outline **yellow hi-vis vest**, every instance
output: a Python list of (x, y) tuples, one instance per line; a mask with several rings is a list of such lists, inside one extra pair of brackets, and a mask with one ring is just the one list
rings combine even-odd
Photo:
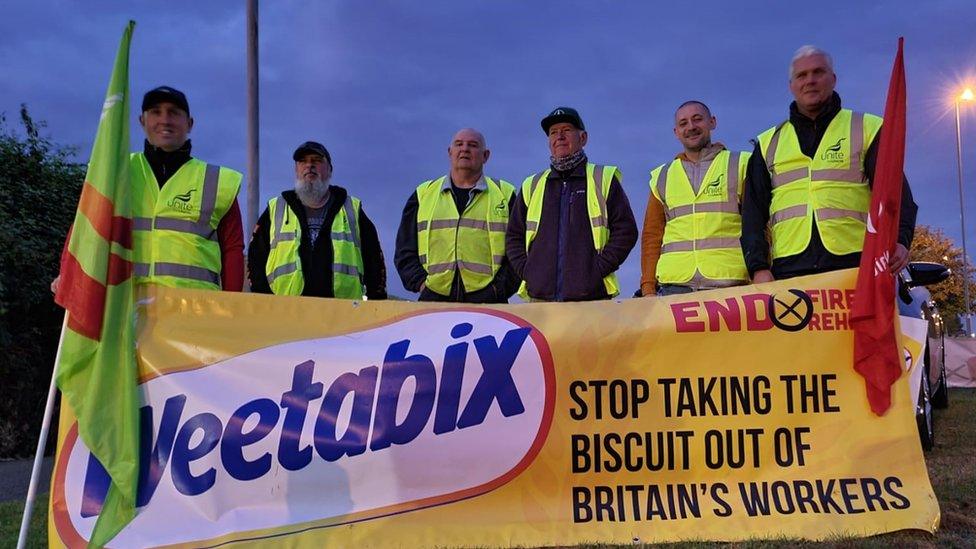
[[(276, 295), (300, 296), (304, 288), (304, 280), (299, 252), (301, 240), (301, 227), (297, 216), (282, 197), (276, 197), (269, 200), (268, 207), (270, 222), (270, 247), (266, 265), (266, 273), (271, 290)], [(347, 195), (345, 202), (335, 216), (331, 226), (331, 237), (333, 252), (333, 293), (335, 298), (362, 299), (364, 294), (362, 278), (363, 268), (358, 221), (361, 205), (358, 198)]]
[(664, 206), (666, 222), (661, 253), (656, 272), (658, 281), (667, 284), (686, 284), (698, 276), (726, 286), (744, 283), (749, 279), (740, 244), (741, 228), (740, 202), (749, 154), (723, 150), (716, 155), (706, 172), (699, 191), (695, 194), (680, 159), (676, 159), (669, 164), (660, 166), (651, 172), (650, 185), (651, 192)]
[(232, 205), (239, 191), (242, 174), (230, 169), (209, 164), (192, 158), (182, 166), (160, 187), (143, 153), (132, 153), (130, 157), (130, 171), (132, 182), (134, 271), (136, 283), (150, 282), (170, 287), (204, 289), (220, 289), (221, 257), (217, 229), (220, 221)]
[(842, 109), (830, 122), (813, 159), (802, 153), (795, 130), (789, 120), (759, 135), (759, 144), (772, 180), (772, 197), (770, 207), (770, 220), (773, 259), (796, 255), (805, 250), (811, 238), (814, 219), (825, 248), (832, 254), (845, 255), (862, 250), (871, 193), (864, 171), (864, 155), (880, 130), (882, 119), (873, 115)]
[[(586, 186), (587, 208), (593, 241), (597, 253), (601, 252), (608, 240), (610, 235), (607, 212), (607, 199), (614, 174), (622, 184), (622, 176), (616, 166), (586, 163)], [(528, 252), (537, 232), (541, 217), (547, 178), (551, 170), (547, 169), (543, 172), (526, 177), (522, 185), (522, 196), (527, 207), (526, 230), (526, 251)], [(603, 278), (604, 286), (609, 296), (613, 297), (619, 294), (619, 286), (615, 272)], [(526, 283), (523, 280), (517, 293), (524, 299), (529, 300)]]
[(438, 179), (424, 182), (416, 190), (418, 201), (417, 224), (419, 258), (428, 275), (424, 284), (432, 291), (445, 296), (450, 293), (455, 271), (459, 270), (465, 292), (470, 293), (485, 288), (495, 277), (505, 256), (505, 236), (509, 214), (509, 203), (515, 190), (510, 183), (485, 177), (486, 191), (472, 193), (463, 214), (459, 215), (450, 188), (450, 183), (445, 176)]

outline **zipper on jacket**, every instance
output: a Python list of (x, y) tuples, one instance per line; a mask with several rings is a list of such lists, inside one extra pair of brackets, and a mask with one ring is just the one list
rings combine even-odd
[(568, 217), (569, 201), (567, 195), (567, 182), (564, 178), (561, 183), (560, 210), (559, 221), (557, 225), (557, 269), (556, 278), (555, 301), (562, 301), (563, 296), (562, 292), (564, 269), (564, 251), (563, 232), (567, 229), (563, 227), (563, 218)]

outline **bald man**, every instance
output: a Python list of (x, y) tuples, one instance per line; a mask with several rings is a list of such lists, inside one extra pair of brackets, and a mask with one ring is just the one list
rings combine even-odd
[(465, 128), (454, 134), (447, 150), (450, 163), (450, 173), (421, 183), (409, 197), (404, 208), (396, 242), (395, 265), (406, 290), (420, 293), (419, 300), (476, 303), (507, 303), (518, 287), (519, 281), (512, 270), (505, 255), (505, 236), (509, 215), (515, 196), (514, 186), (505, 181), (484, 176), (483, 168), (490, 156), (484, 136), (475, 129)]

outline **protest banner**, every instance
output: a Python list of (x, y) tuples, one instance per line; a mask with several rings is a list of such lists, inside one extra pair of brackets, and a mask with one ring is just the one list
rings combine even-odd
[[(871, 412), (861, 377), (854, 372), (850, 311), (856, 272), (851, 270), (758, 285), (660, 298), (587, 303), (468, 306), (399, 302), (358, 302), (150, 288), (140, 302), (138, 333), (142, 435), (138, 514), (110, 546), (215, 546), (234, 542), (311, 547), (526, 546), (768, 538), (820, 539), (868, 535), (909, 528), (935, 531), (940, 512), (929, 482), (915, 424), (912, 398), (904, 375), (892, 386), (892, 407), (880, 417)], [(78, 438), (69, 408), (63, 411), (52, 493), (49, 539), (68, 546), (83, 546), (98, 514), (108, 479)], [(920, 355), (917, 341), (908, 354)]]

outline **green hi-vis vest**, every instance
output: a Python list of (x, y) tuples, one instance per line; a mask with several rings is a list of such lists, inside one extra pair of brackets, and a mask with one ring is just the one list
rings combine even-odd
[(242, 174), (233, 170), (209, 164), (192, 158), (182, 166), (160, 187), (143, 153), (134, 153), (129, 156), (133, 193), (133, 225), (134, 273), (137, 284), (149, 282), (171, 287), (205, 289), (220, 289), (221, 255), (217, 232), (218, 224), (233, 204), (240, 187)]
[(699, 191), (695, 194), (680, 159), (676, 159), (669, 164), (660, 166), (651, 172), (650, 185), (651, 192), (664, 206), (666, 221), (661, 253), (656, 273), (659, 282), (667, 284), (684, 284), (690, 282), (698, 272), (703, 277), (729, 286), (749, 280), (740, 244), (741, 228), (740, 202), (749, 154), (723, 150), (714, 158), (706, 172)]
[(486, 287), (495, 277), (505, 256), (505, 236), (509, 214), (509, 202), (516, 189), (509, 182), (484, 177), (488, 190), (471, 194), (466, 208), (460, 216), (445, 176), (438, 179), (424, 182), (416, 190), (418, 201), (417, 223), (419, 259), (428, 274), (425, 284), (430, 290), (442, 295), (449, 295), (455, 273), (458, 269), (466, 292), (470, 293)]
[[(270, 221), (270, 249), (266, 264), (266, 274), (272, 292), (277, 295), (301, 296), (304, 286), (304, 280), (299, 252), (301, 240), (301, 227), (297, 216), (282, 197), (276, 197), (269, 200), (268, 207)], [(363, 299), (363, 268), (358, 221), (361, 206), (359, 199), (348, 195), (345, 202), (334, 218), (331, 227), (331, 238), (333, 250), (333, 293), (336, 298)]]
[(871, 195), (864, 171), (864, 155), (880, 130), (882, 119), (873, 115), (842, 109), (829, 124), (813, 159), (802, 153), (795, 130), (789, 120), (759, 135), (759, 144), (772, 180), (772, 198), (770, 206), (770, 221), (772, 240), (772, 258), (776, 259), (801, 253), (809, 245), (814, 219), (826, 250), (833, 254), (843, 255), (861, 251)]
[[(609, 165), (605, 166), (587, 163), (586, 168), (587, 183), (586, 187), (587, 209), (593, 241), (597, 253), (601, 252), (610, 237), (607, 212), (607, 199), (614, 174), (622, 184), (622, 178), (617, 167)], [(522, 184), (522, 197), (528, 209), (526, 223), (526, 251), (528, 252), (538, 230), (541, 217), (547, 178), (551, 170), (547, 169), (543, 172), (527, 177)], [(619, 294), (619, 286), (615, 272), (604, 278), (604, 286), (609, 296), (613, 297)], [(522, 281), (518, 293), (524, 299), (529, 300), (526, 283)]]

